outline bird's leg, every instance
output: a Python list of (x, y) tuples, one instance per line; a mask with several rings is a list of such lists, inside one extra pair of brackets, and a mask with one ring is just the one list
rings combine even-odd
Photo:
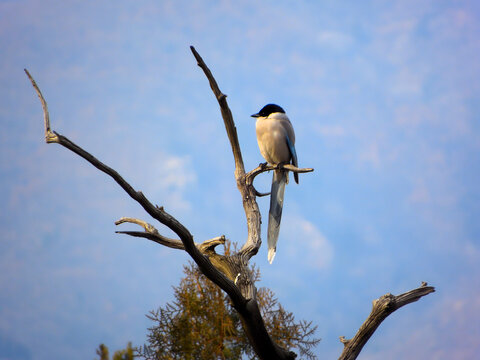
[(285, 162), (282, 162), (277, 164), (277, 168), (278, 170), (282, 170), (286, 175), (286, 184), (290, 183), (289, 182), (288, 170), (283, 167), (291, 163), (288, 161)]
[(287, 165), (291, 163), (288, 161), (285, 162), (282, 162), (277, 164), (277, 168), (280, 170), (283, 170), (285, 165)]

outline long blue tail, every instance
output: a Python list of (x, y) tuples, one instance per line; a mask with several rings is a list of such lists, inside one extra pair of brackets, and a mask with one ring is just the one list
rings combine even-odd
[(269, 216), (268, 225), (268, 260), (270, 264), (272, 263), (276, 252), (276, 244), (278, 240), (281, 218), (282, 214), (285, 186), (288, 180), (286, 171), (279, 170), (275, 170), (273, 176), (271, 191)]

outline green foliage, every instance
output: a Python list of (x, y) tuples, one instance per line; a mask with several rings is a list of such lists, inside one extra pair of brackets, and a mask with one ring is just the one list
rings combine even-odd
[[(133, 360), (134, 358), (134, 350), (132, 347), (130, 341), (127, 345), (126, 349), (123, 350), (119, 350), (114, 353), (112, 360)], [(100, 356), (100, 360), (110, 360), (108, 347), (103, 344), (102, 343), (96, 351), (97, 355)]]
[[(200, 359), (204, 360), (217, 359), (234, 360), (246, 358), (252, 359), (256, 358), (241, 324), (240, 318), (231, 305), (229, 299), (221, 290), (190, 264), (184, 267), (185, 276), (174, 290), (174, 301), (146, 316), (154, 322), (147, 335), (148, 343), (138, 354), (148, 360), (174, 360), (178, 359), (191, 360)], [(311, 350), (320, 340), (313, 337), (316, 328), (309, 322), (301, 321), (297, 323), (292, 313), (285, 310), (278, 302), (273, 292), (265, 288), (260, 288), (257, 294), (257, 298), (266, 327), (275, 342), (284, 348), (292, 350), (296, 348), (304, 358), (315, 358)], [(255, 278), (259, 280), (259, 271), (255, 270)]]
[(96, 351), (97, 355), (101, 356), (100, 357), (99, 360), (109, 360), (109, 354), (108, 347), (103, 344), (100, 344), (98, 349)]

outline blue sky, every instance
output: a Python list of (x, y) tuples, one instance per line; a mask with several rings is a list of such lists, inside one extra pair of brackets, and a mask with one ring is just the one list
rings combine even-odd
[[(36, 79), (49, 104), (52, 127), (118, 170), (130, 183), (183, 222), (199, 241), (223, 234), (241, 244), (247, 235), (243, 210), (233, 176), (233, 161), (217, 104), (188, 47), (194, 45), (213, 72), (234, 114), (246, 166), (249, 170), (261, 162), (251, 115), (270, 101), (284, 106), (296, 130), (299, 165), (316, 169), (288, 186), (276, 260), (270, 267), (264, 246), (254, 260), (264, 276), (259, 286), (269, 286), (288, 310), (319, 325), (317, 355), (334, 359), (343, 349), (338, 336), (352, 337), (370, 311), (372, 300), (388, 292), (404, 293), (427, 280), (438, 292), (398, 311), (384, 322), (363, 351), (360, 359), (472, 359), (480, 349), (480, 182), (480, 6), (475, 1), (113, 1), (0, 1), (0, 260), (0, 359), (91, 359), (102, 341), (115, 350), (130, 342), (143, 345), (149, 321), (144, 314), (172, 299), (172, 286), (178, 284), (187, 255), (140, 239), (116, 235), (114, 221), (125, 215), (152, 220), (110, 179), (62, 147), (44, 144), (41, 106), (22, 69), (27, 67)], [(260, 190), (268, 191), (271, 176), (266, 174), (256, 182)], [(269, 199), (258, 199), (265, 221)]]

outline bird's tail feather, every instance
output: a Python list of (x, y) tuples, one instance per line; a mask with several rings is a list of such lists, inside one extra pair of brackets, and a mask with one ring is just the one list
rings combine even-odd
[(271, 191), (268, 227), (268, 234), (267, 238), (268, 242), (268, 261), (272, 264), (276, 251), (276, 244), (278, 240), (281, 218), (282, 214), (285, 186), (288, 180), (286, 171), (279, 170), (275, 170), (273, 176)]

